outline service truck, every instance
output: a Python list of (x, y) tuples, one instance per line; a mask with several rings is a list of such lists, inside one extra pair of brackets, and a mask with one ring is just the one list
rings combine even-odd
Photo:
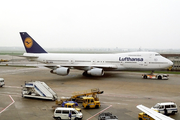
[(0, 78), (0, 87), (2, 87), (6, 84), (4, 82), (4, 78)]
[(99, 108), (100, 106), (100, 101), (96, 101), (93, 97), (83, 97), (83, 101), (82, 106), (85, 108)]
[(83, 114), (82, 113), (77, 111), (75, 108), (71, 108), (57, 107), (54, 112), (53, 118), (56, 120), (68, 120), (69, 119), (69, 115), (71, 115), (71, 120), (82, 120), (83, 116)]
[(142, 78), (145, 79), (159, 79), (168, 80), (169, 75), (165, 74), (142, 74)]
[(102, 91), (98, 88), (94, 88), (92, 89), (80, 91), (77, 91), (73, 93), (73, 97), (72, 95), (71, 98), (73, 101), (79, 102), (83, 102), (83, 97), (89, 96), (90, 98), (90, 96), (94, 98), (95, 101), (99, 101), (99, 96), (98, 95), (103, 93), (105, 91)]
[(151, 107), (151, 109), (156, 110), (163, 114), (165, 114), (165, 108), (168, 115), (169, 114), (174, 114), (178, 112), (178, 108), (175, 102), (165, 102), (163, 103), (157, 103), (155, 106)]

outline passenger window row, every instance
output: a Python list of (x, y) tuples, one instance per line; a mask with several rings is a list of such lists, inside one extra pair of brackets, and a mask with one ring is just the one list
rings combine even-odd
[[(69, 111), (67, 110), (56, 110), (56, 113), (61, 113), (62, 112), (64, 114), (69, 114)], [(77, 114), (73, 111), (71, 111), (72, 114)]]

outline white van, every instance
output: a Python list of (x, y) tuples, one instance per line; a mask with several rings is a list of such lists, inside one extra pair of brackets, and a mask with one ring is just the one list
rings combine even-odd
[(167, 114), (174, 114), (178, 112), (177, 106), (176, 103), (172, 102), (167, 102), (163, 103), (158, 103), (153, 107), (150, 109), (158, 110), (160, 113), (165, 114), (165, 107), (167, 111)]
[(5, 86), (4, 82), (4, 78), (0, 78), (0, 86), (1, 88), (4, 84)]
[(57, 120), (62, 120), (60, 119), (64, 120), (63, 119), (69, 120), (69, 115), (71, 112), (71, 119), (74, 120), (81, 120), (83, 117), (82, 113), (77, 111), (75, 108), (71, 108), (57, 107), (54, 112), (53, 118)]

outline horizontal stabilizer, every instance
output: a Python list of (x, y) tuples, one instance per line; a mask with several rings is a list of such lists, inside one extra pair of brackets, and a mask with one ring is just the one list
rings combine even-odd
[(21, 55), (18, 57), (22, 57), (31, 58), (38, 58), (38, 56), (27, 56)]

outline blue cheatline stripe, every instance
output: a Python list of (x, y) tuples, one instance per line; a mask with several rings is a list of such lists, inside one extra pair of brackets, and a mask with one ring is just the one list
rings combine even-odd
[(33, 86), (45, 97), (46, 97), (46, 96), (42, 91), (38, 89), (36, 85)]

